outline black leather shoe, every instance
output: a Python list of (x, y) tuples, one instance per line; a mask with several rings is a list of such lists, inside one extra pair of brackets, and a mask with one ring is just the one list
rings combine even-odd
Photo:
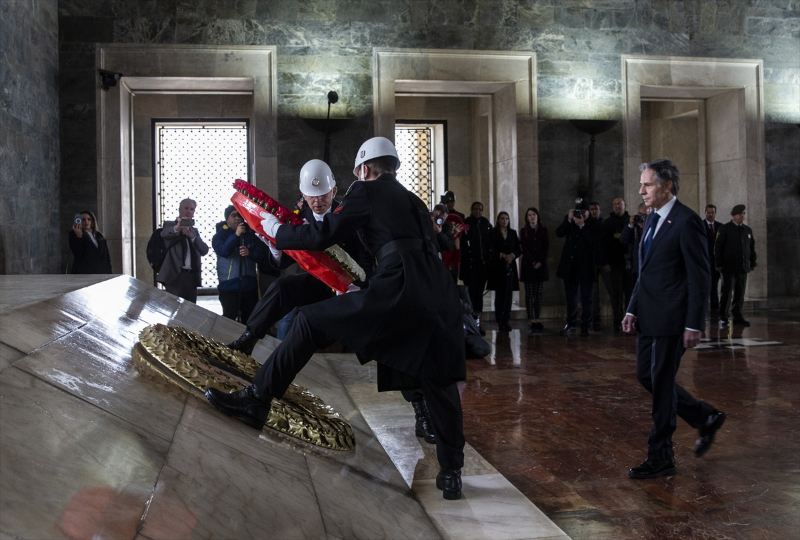
[(254, 386), (249, 386), (241, 390), (231, 393), (224, 392), (215, 388), (210, 388), (205, 392), (205, 396), (218, 411), (238, 419), (254, 429), (262, 430), (270, 411), (272, 398), (266, 395), (261, 396)]
[(436, 487), (443, 491), (443, 498), (447, 500), (457, 500), (461, 498), (462, 483), (461, 476), (461, 470), (450, 470), (441, 468), (436, 477)]
[(560, 331), (560, 335), (565, 336), (572, 336), (576, 334), (577, 332), (577, 327), (568, 325), (567, 325)]
[(228, 348), (234, 350), (242, 352), (248, 355), (251, 355), (259, 339), (252, 331), (248, 328), (239, 338), (227, 345)]
[(674, 460), (653, 460), (647, 459), (639, 465), (629, 470), (628, 475), (629, 477), (637, 479), (652, 479), (667, 475), (672, 475), (676, 473), (676, 469)]
[(733, 323), (734, 326), (749, 327), (751, 326), (751, 323), (743, 318), (738, 319), (734, 318)]
[(412, 401), (411, 403), (414, 409), (416, 421), (415, 428), (415, 435), (424, 439), (426, 443), (435, 444), (435, 436), (431, 424), (426, 403), (425, 403), (424, 399), (419, 401)]
[(694, 451), (696, 457), (702, 457), (710, 448), (714, 440), (715, 434), (723, 424), (726, 418), (726, 414), (720, 411), (716, 411), (707, 418), (705, 425), (698, 430), (700, 437), (696, 442)]

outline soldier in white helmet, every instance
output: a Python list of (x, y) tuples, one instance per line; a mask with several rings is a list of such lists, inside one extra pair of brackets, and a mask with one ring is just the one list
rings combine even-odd
[[(229, 348), (251, 354), (257, 342), (265, 336), (269, 328), (297, 307), (309, 305), (329, 298), (334, 294), (329, 287), (308, 273), (303, 272), (298, 274), (283, 277), (276, 280), (269, 286), (249, 317), (246, 330), (241, 336), (228, 345)], [(337, 190), (335, 180), (330, 168), (325, 162), (316, 159), (308, 162), (301, 169), (299, 187), (305, 204), (300, 215), (308, 222), (321, 222), (326, 214), (331, 211)], [(355, 235), (338, 243), (365, 271), (367, 278), (372, 274), (373, 261), (372, 256)], [(270, 263), (275, 269), (283, 269), (295, 263), (292, 259), (284, 256), (271, 242), (267, 242), (271, 254)], [(350, 287), (356, 290), (366, 286), (366, 282), (357, 281)]]
[(448, 500), (461, 497), (461, 470), (464, 460), (463, 416), (456, 382), (466, 377), (464, 335), (456, 288), (432, 243), (433, 229), (427, 206), (395, 179), (400, 162), (394, 146), (388, 139), (377, 137), (363, 143), (356, 157), (353, 171), (357, 178), (340, 204), (321, 221), (297, 226), (283, 225), (271, 215), (261, 222), (265, 232), (276, 239), (276, 246), (281, 249), (322, 250), (358, 232), (378, 262), (368, 288), (331, 298), (311, 306), (301, 307), (289, 334), (264, 363), (248, 388), (229, 394), (211, 388), (205, 395), (220, 412), (236, 417), (251, 427), (261, 429), (269, 413), (272, 398), (282, 396), (294, 378), (318, 348), (333, 339), (354, 350), (362, 363), (373, 360), (388, 368), (378, 378), (379, 389), (397, 389), (407, 382), (409, 387), (420, 386), (424, 394), (434, 432), (440, 469), (436, 483)]

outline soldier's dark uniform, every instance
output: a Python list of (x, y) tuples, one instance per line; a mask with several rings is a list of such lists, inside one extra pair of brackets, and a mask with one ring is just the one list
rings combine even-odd
[(337, 296), (301, 309), (287, 337), (263, 365), (254, 379), (254, 386), (273, 397), (280, 397), (317, 348), (333, 339), (354, 350), (362, 364), (374, 359), (395, 371), (418, 380), (425, 396), (435, 434), (438, 460), (442, 468), (456, 470), (463, 466), (463, 420), (459, 395), (455, 383), (466, 378), (463, 329), (459, 310), (451, 308), (458, 303), (458, 293), (449, 274), (431, 245), (433, 230), (428, 210), (419, 198), (410, 193), (389, 173), (374, 180), (355, 183), (339, 205), (321, 221), (299, 226), (280, 226), (276, 236), (276, 248), (282, 249), (322, 250), (358, 232), (377, 260), (377, 267), (367, 289)]
[[(330, 287), (310, 274), (303, 272), (293, 275), (285, 276), (274, 281), (265, 292), (248, 319), (247, 328), (258, 339), (263, 338), (270, 327), (295, 308), (312, 304), (331, 298), (334, 294)], [(367, 277), (365, 282), (356, 281), (354, 284), (364, 289), (373, 271), (373, 258), (355, 233), (337, 244), (364, 270)], [(269, 257), (270, 263), (275, 269), (284, 269), (295, 262), (285, 254), (279, 264)], [(311, 209), (305, 206), (300, 215), (310, 223), (317, 221)], [(334, 200), (331, 209), (336, 208), (340, 203)]]
[(721, 268), (722, 282), (722, 288), (719, 307), (720, 321), (727, 321), (728, 310), (730, 305), (735, 322), (743, 320), (742, 310), (747, 279), (747, 275), (751, 269), (756, 267), (756, 255), (752, 230), (744, 224), (738, 225), (732, 220), (722, 226), (717, 234), (714, 250), (714, 267)]

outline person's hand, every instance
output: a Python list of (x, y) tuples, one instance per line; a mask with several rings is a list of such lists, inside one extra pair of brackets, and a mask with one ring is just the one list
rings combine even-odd
[(263, 218), (261, 222), (262, 227), (265, 233), (270, 237), (275, 238), (277, 231), (280, 227), (282, 225), (278, 219), (278, 218), (271, 214), (266, 212), (260, 212), (260, 217)]
[(574, 213), (574, 209), (570, 209), (568, 215), (568, 220), (570, 221), (574, 221), (575, 216), (576, 217)]
[(632, 227), (635, 223), (634, 222), (634, 215), (631, 215), (629, 219), (630, 224)]
[(82, 236), (82, 227), (80, 223), (74, 223), (72, 227), (73, 232), (75, 233), (76, 237), (81, 238)]
[(235, 232), (236, 236), (241, 237), (241, 235), (245, 233), (246, 231), (246, 226), (244, 222), (241, 222), (237, 227)]
[(535, 263), (533, 267), (534, 269), (538, 269), (542, 267), (542, 263), (538, 262), (536, 263)]
[(622, 328), (624, 332), (630, 334), (634, 334), (636, 330), (635, 323), (636, 319), (633, 315), (627, 314), (624, 318), (622, 322)]
[(582, 228), (584, 225), (584, 217), (582, 213), (577, 213), (579, 214), (574, 214), (573, 218), (573, 222), (578, 226)]
[(195, 238), (195, 234), (192, 232), (191, 227), (181, 227), (181, 231), (180, 232), (189, 239), (192, 240)]
[(683, 335), (683, 339), (684, 347), (687, 349), (693, 348), (699, 344), (701, 339), (701, 332), (687, 329), (686, 328)]
[(282, 254), (282, 251), (277, 249), (274, 244), (268, 241), (266, 242), (269, 248), (271, 254), (274, 260), (280, 262)]
[(604, 273), (609, 273), (611, 272), (611, 268), (609, 264), (607, 264), (603, 266), (602, 269)]
[(722, 267), (715, 267), (715, 269), (717, 272), (721, 272), (722, 271)]
[(245, 257), (249, 256), (250, 252), (248, 248), (245, 246), (240, 246), (239, 253), (240, 255)]
[(460, 234), (463, 230), (463, 225), (458, 223), (454, 223), (452, 227), (454, 237)]
[(513, 263), (513, 262), (515, 258), (513, 254), (509, 254), (505, 255), (506, 262), (509, 264)]

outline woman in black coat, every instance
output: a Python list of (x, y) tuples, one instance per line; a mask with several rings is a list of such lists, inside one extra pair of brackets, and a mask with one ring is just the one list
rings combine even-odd
[(91, 211), (82, 211), (81, 216), (81, 222), (73, 224), (72, 230), (69, 234), (69, 245), (74, 257), (72, 274), (112, 274), (112, 269), (106, 238), (97, 230), (96, 217)]
[(534, 334), (544, 329), (539, 319), (541, 311), (543, 283), (549, 279), (547, 260), (549, 249), (549, 236), (547, 228), (541, 224), (538, 209), (531, 207), (526, 210), (524, 227), (520, 231), (521, 256), (520, 265), (520, 280), (525, 283), (525, 299), (527, 314), (529, 321), (529, 334)]
[(490, 268), (489, 289), (495, 290), (495, 309), (497, 322), (500, 329), (506, 331), (512, 330), (509, 323), (513, 292), (518, 286), (518, 275), (515, 261), (520, 255), (520, 243), (516, 231), (509, 227), (510, 219), (508, 214), (503, 211), (498, 214), (493, 233), (493, 238), (495, 258)]

